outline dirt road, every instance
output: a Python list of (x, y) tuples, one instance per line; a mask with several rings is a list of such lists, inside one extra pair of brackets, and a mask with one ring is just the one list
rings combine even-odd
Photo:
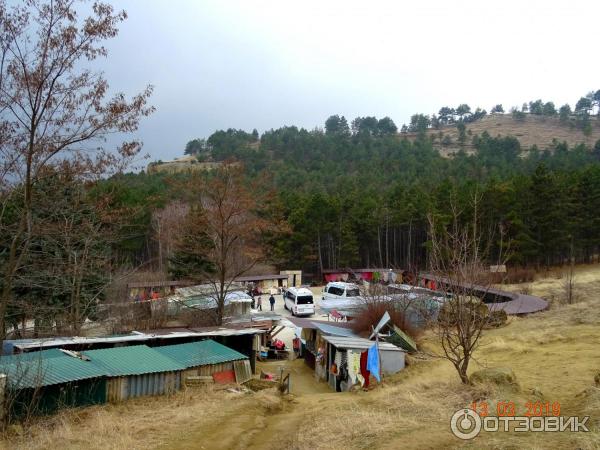
[(240, 401), (224, 404), (227, 423), (221, 423), (217, 420), (203, 423), (188, 433), (181, 435), (162, 448), (168, 450), (201, 449), (205, 450), (228, 449), (248, 449), (246, 450), (277, 448), (284, 442), (289, 442), (291, 436), (306, 431), (303, 422), (306, 416), (308, 405), (313, 410), (315, 403), (322, 404), (325, 408), (326, 403), (337, 395), (330, 390), (326, 383), (315, 381), (314, 372), (300, 359), (292, 361), (271, 361), (258, 364), (258, 370), (278, 374), (282, 366), (285, 373), (291, 373), (291, 395), (283, 398), (271, 390), (255, 394), (252, 399), (240, 397)]

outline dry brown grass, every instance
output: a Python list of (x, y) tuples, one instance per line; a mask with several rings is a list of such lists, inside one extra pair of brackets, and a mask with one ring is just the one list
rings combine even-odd
[(96, 450), (105, 449), (142, 449), (158, 446), (168, 441), (168, 435), (165, 431), (176, 433), (191, 423), (199, 424), (224, 417), (228, 413), (227, 405), (236, 405), (229, 399), (242, 397), (242, 401), (247, 401), (242, 394), (232, 394), (225, 391), (217, 391), (209, 387), (185, 390), (170, 397), (149, 397), (136, 399), (117, 405), (108, 405), (68, 410), (40, 420), (20, 435), (14, 434), (15, 428), (9, 428), (7, 439), (3, 442), (13, 449), (45, 449), (54, 448)]

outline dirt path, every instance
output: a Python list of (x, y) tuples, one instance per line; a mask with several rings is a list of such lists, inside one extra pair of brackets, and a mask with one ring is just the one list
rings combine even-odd
[(223, 405), (224, 411), (219, 416), (226, 417), (226, 423), (219, 419), (205, 421), (186, 433), (181, 433), (168, 440), (168, 444), (160, 449), (169, 450), (200, 449), (205, 450), (228, 449), (260, 450), (265, 449), (279, 449), (284, 442), (289, 442), (298, 433), (303, 431), (302, 423), (310, 410), (314, 410), (316, 404), (326, 402), (328, 398), (336, 396), (325, 383), (316, 382), (313, 371), (305, 365), (304, 360), (299, 359), (292, 361), (276, 361), (260, 363), (256, 369), (272, 373), (279, 374), (279, 368), (284, 367), (284, 373), (291, 373), (291, 395), (282, 398), (276, 393), (269, 390), (243, 397), (238, 402), (229, 402)]
[(257, 372), (262, 371), (278, 375), (281, 367), (285, 373), (290, 373), (291, 377), (291, 394), (297, 396), (332, 392), (327, 383), (317, 381), (314, 375), (314, 371), (307, 366), (303, 359), (297, 359), (293, 360), (260, 362), (257, 363)]

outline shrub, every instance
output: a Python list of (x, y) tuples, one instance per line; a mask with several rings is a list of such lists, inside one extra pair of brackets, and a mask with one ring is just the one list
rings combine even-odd
[(511, 368), (505, 367), (499, 367), (497, 368), (489, 368), (480, 370), (473, 373), (470, 378), (470, 381), (475, 384), (490, 384), (510, 389), (516, 392), (520, 391), (520, 387), (515, 375)]
[(391, 318), (390, 322), (397, 326), (412, 338), (417, 339), (421, 334), (417, 328), (413, 327), (405, 317), (404, 312), (398, 309), (394, 303), (383, 299), (368, 299), (365, 308), (353, 319), (351, 323), (353, 331), (358, 334), (366, 333), (370, 333), (373, 327), (378, 323), (387, 310)]
[(526, 113), (521, 111), (515, 110), (512, 111), (512, 116), (514, 120), (521, 122), (525, 120), (526, 116)]
[(506, 324), (508, 318), (507, 315), (506, 311), (502, 310), (496, 310), (491, 312), (488, 323), (488, 327), (498, 328)]
[(523, 283), (530, 282), (534, 281), (535, 275), (535, 270), (527, 268), (510, 268), (507, 272), (504, 277), (504, 283), (507, 284)]

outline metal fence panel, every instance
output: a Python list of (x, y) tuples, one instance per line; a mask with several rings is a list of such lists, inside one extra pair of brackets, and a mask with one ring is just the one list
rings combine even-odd
[(113, 378), (109, 380), (107, 388), (107, 397), (110, 402), (117, 402), (132, 398), (143, 396), (160, 395), (168, 395), (173, 393), (180, 389), (181, 385), (181, 372), (161, 372), (141, 375)]

